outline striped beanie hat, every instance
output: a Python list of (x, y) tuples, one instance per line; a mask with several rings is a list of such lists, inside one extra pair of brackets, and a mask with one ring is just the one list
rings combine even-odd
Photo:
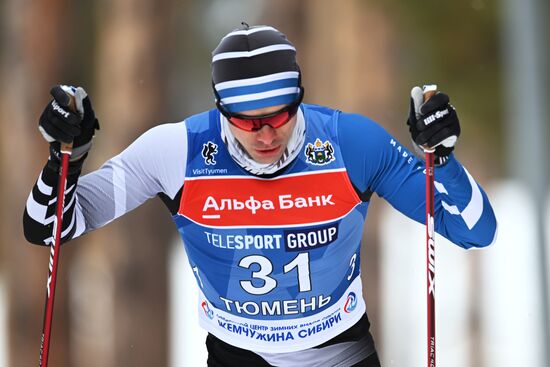
[(242, 27), (227, 34), (212, 53), (212, 79), (217, 107), (231, 113), (238, 113), (244, 111), (285, 104), (290, 104), (302, 96), (300, 70), (296, 60), (296, 50), (283, 33), (270, 26), (251, 26), (244, 23)]

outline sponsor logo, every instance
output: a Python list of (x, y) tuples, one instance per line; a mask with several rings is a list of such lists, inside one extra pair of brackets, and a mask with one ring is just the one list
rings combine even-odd
[(297, 230), (284, 230), (285, 246), (286, 251), (300, 251), (323, 247), (328, 245), (338, 239), (338, 224), (331, 224), (331, 225), (304, 230), (305, 229)]
[(204, 231), (207, 242), (213, 246), (221, 249), (238, 250), (248, 250), (252, 248), (260, 250), (261, 249), (265, 250), (272, 249), (281, 249), (282, 235), (278, 234), (268, 235), (270, 234), (230, 234), (224, 235), (212, 232)]
[(207, 317), (212, 320), (214, 317), (214, 313), (210, 308), (207, 301), (203, 301), (201, 304), (201, 306)]
[[(52, 242), (50, 247), (51, 247), (50, 253), (49, 264), (49, 273), (47, 281), (47, 298), (50, 298), (51, 290), (53, 266), (54, 259), (55, 255), (56, 247), (55, 239)], [(56, 225), (54, 222), (54, 238), (55, 238), (55, 231)]]
[(52, 102), (52, 106), (53, 110), (58, 112), (61, 115), (66, 118), (70, 117), (69, 116), (69, 112), (65, 111), (54, 99)]
[(220, 212), (227, 211), (249, 211), (253, 216), (259, 212), (277, 210), (283, 210), (295, 208), (306, 208), (330, 206), (335, 206), (332, 194), (326, 195), (321, 195), (305, 197), (293, 197), (290, 194), (278, 195), (278, 200), (274, 201), (267, 199), (258, 199), (251, 195), (248, 199), (240, 201), (236, 199), (222, 198), (218, 200), (212, 196), (207, 197), (203, 206), (203, 219), (221, 219)]
[[(338, 170), (327, 172), (317, 172), (273, 179), (253, 179), (239, 177), (203, 178), (199, 177), (186, 179), (180, 207), (178, 213), (195, 222), (203, 225), (260, 227), (267, 226), (298, 225), (308, 224), (328, 225), (347, 215), (360, 201), (356, 194), (349, 187), (346, 170)], [(281, 238), (281, 248), (285, 239)]]
[(209, 141), (205, 144), (203, 144), (202, 155), (205, 161), (205, 164), (210, 165), (215, 165), (216, 163), (214, 155), (218, 153), (218, 145), (210, 141)]
[(446, 109), (441, 111), (437, 111), (423, 119), (425, 126), (427, 126), (432, 123), (438, 120), (443, 118), (450, 113), (448, 108)]
[(197, 168), (192, 170), (193, 175), (199, 176), (212, 175), (220, 175), (227, 174), (228, 169), (212, 168)]
[(355, 309), (357, 305), (357, 298), (355, 293), (354, 292), (350, 292), (348, 295), (346, 302), (344, 306), (344, 310), (346, 313), (350, 313), (355, 310)]
[(334, 153), (334, 149), (330, 142), (326, 140), (323, 144), (320, 139), (317, 138), (313, 144), (309, 143), (307, 144), (304, 152), (306, 156), (306, 162), (316, 165), (325, 165), (335, 160)]
[(434, 226), (434, 218), (428, 214), (428, 226), (427, 230), (428, 236), (428, 268), (429, 266), (428, 277), (429, 287), (428, 294), (432, 294), (435, 298), (435, 252), (434, 233), (435, 235)]

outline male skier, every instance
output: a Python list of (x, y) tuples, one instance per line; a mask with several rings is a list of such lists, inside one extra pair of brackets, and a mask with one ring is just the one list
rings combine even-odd
[[(59, 165), (59, 142), (73, 142), (74, 148), (69, 169), (62, 237), (64, 242), (100, 227), (158, 195), (171, 213), (182, 238), (198, 285), (200, 325), (207, 330), (208, 366), (380, 366), (363, 300), (360, 272), (360, 242), (367, 211), (373, 192), (388, 201), (394, 208), (422, 224), (425, 220), (425, 179), (422, 162), (369, 118), (302, 102), (304, 92), (294, 46), (274, 27), (245, 25), (222, 38), (212, 57), (212, 83), (217, 107), (179, 122), (154, 127), (99, 169), (82, 177), (78, 177), (98, 124), (89, 99), (82, 88), (53, 87), (53, 99), (40, 117), (39, 130), (50, 143), (50, 156), (28, 199), (24, 216), (24, 233), (30, 242), (47, 246), (52, 241), (51, 226)], [(423, 104), (421, 88), (412, 89), (410, 114), (407, 123), (415, 145), (435, 147), (436, 162), (435, 231), (463, 248), (483, 247), (492, 243), (496, 233), (496, 220), (486, 194), (452, 153), (460, 132), (459, 119), (446, 94), (440, 92)], [(78, 111), (74, 114), (63, 103), (62, 93), (74, 94)]]

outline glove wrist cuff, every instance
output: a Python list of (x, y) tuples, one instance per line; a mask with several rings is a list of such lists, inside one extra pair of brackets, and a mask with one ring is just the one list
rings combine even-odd
[[(76, 175), (80, 175), (84, 162), (88, 154), (86, 151), (84, 154), (80, 156), (75, 158), (71, 157), (68, 167), (68, 173), (67, 171), (68, 176)], [(61, 164), (61, 155), (58, 150), (50, 145), (50, 158), (48, 159), (47, 166), (55, 172), (58, 173), (60, 172)]]
[[(447, 162), (452, 151), (447, 155), (438, 155), (437, 148), (434, 153), (434, 166), (441, 166), (443, 165)], [(425, 161), (425, 153), (424, 149), (413, 141), (414, 152), (417, 157), (423, 161)]]

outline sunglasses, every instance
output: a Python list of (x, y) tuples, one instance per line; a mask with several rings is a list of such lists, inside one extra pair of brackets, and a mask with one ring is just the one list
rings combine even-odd
[(219, 102), (220, 98), (216, 98), (216, 104), (221, 113), (227, 118), (230, 123), (236, 127), (245, 131), (252, 132), (260, 130), (263, 126), (267, 125), (275, 129), (281, 127), (290, 121), (296, 114), (303, 99), (303, 88), (299, 88), (301, 89), (298, 99), (290, 105), (272, 113), (258, 116), (251, 116), (235, 113), (231, 113), (224, 108)]
[(287, 124), (296, 114), (299, 107), (299, 104), (294, 104), (272, 113), (259, 116), (250, 116), (235, 114), (231, 114), (228, 118), (230, 123), (240, 129), (251, 132), (260, 130), (263, 126), (267, 125), (275, 129)]

